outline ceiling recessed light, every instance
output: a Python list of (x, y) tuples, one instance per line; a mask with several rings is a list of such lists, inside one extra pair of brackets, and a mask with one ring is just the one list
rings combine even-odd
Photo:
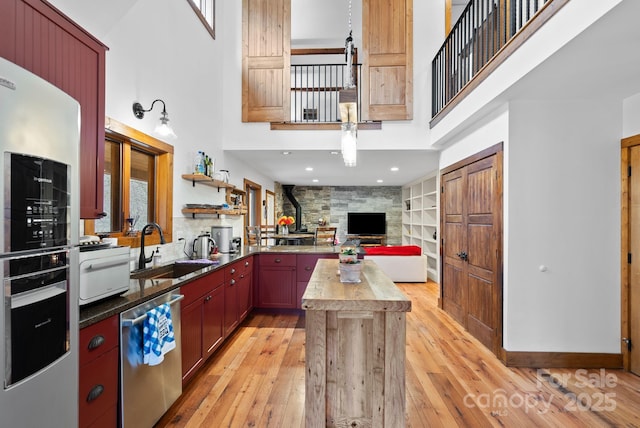
[(382, 179), (378, 179), (377, 182), (377, 183), (381, 183), (384, 181)]
[(289, 155), (292, 153), (289, 151), (284, 151), (283, 150), (282, 155)]
[(397, 167), (391, 167), (390, 170), (394, 172), (398, 171), (400, 169)]
[(313, 168), (311, 167), (306, 167), (305, 170), (308, 171), (313, 171)]
[(340, 153), (337, 151), (331, 151), (330, 154), (333, 155), (337, 155)]
[(312, 182), (316, 183), (320, 180), (317, 179), (313, 179)]

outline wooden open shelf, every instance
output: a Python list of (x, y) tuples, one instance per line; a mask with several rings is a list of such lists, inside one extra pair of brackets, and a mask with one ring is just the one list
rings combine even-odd
[(205, 185), (218, 188), (218, 192), (221, 188), (230, 189), (234, 189), (235, 191), (235, 186), (231, 184), (222, 181), (216, 180), (212, 178), (205, 175), (199, 174), (183, 174), (182, 178), (188, 181), (192, 181), (193, 186), (195, 186), (196, 182)]
[(191, 181), (194, 187), (197, 183), (216, 188), (220, 191), (221, 187), (226, 190), (225, 201), (232, 208), (224, 209), (202, 208), (182, 208), (182, 214), (191, 214), (193, 219), (197, 214), (220, 215), (245, 215), (248, 211), (246, 205), (242, 204), (237, 206), (233, 204), (232, 195), (239, 195), (244, 198), (246, 194), (245, 190), (238, 189), (233, 185), (222, 181), (216, 180), (203, 174), (183, 174), (182, 177), (184, 180)]
[(222, 209), (195, 208), (183, 208), (182, 211), (183, 214), (191, 214), (194, 219), (197, 214), (230, 215), (244, 215), (248, 212), (246, 207), (240, 207), (242, 208)]

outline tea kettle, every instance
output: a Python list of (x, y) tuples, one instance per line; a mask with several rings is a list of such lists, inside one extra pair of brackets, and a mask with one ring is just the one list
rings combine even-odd
[(192, 257), (195, 259), (209, 258), (211, 254), (216, 252), (216, 243), (211, 237), (208, 233), (200, 235), (194, 239), (192, 246)]

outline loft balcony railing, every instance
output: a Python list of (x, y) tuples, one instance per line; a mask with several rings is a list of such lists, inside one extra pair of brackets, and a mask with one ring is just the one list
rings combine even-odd
[[(349, 81), (348, 69), (346, 64), (291, 64), (291, 123), (340, 123), (339, 102), (339, 92)], [(361, 92), (359, 83), (362, 65), (358, 64), (353, 66), (356, 70), (354, 75), (357, 91), (358, 116), (360, 118)]]
[[(486, 67), (513, 40), (520, 37), (523, 29), (537, 21), (540, 25), (569, 0), (471, 0), (454, 26), (432, 62), (432, 119), (439, 115)], [(525, 37), (529, 37), (533, 30)], [(551, 8), (552, 4), (557, 8)]]

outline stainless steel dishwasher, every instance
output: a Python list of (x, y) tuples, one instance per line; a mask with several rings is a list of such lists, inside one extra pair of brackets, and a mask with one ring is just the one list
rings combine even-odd
[[(182, 393), (181, 344), (181, 318), (179, 301), (185, 297), (179, 294), (179, 289), (175, 289), (120, 314), (121, 376), (121, 426), (129, 428), (151, 428), (162, 416)], [(176, 347), (165, 354), (161, 363), (153, 366), (143, 363), (143, 341), (142, 326), (147, 316), (147, 312), (165, 303), (169, 303)]]

